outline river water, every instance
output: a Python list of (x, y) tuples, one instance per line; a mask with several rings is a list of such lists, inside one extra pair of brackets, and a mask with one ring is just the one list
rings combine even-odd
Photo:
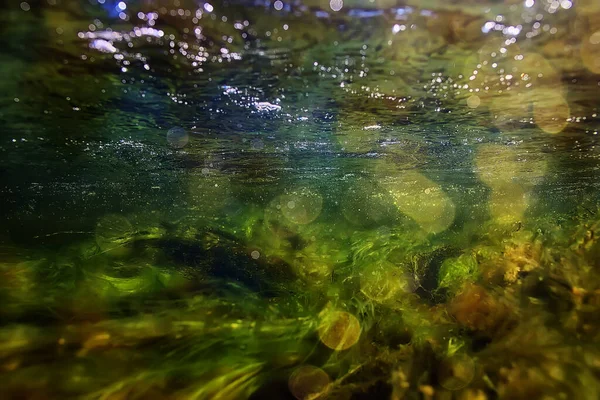
[(0, 390), (2, 398), (171, 399), (597, 399), (600, 394), (600, 318), (599, 169), (600, 3), (590, 0), (419, 1), (415, 0), (198, 1), (178, 0), (9, 1), (0, 6)]

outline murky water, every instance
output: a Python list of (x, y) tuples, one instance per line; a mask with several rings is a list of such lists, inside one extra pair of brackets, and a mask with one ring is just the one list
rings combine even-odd
[(597, 240), (600, 187), (599, 167), (600, 4), (593, 0), (437, 1), (342, 0), (197, 2), (189, 1), (41, 0), (3, 4), (0, 8), (0, 337), (0, 393), (3, 398), (176, 399), (597, 399), (600, 392), (600, 245)]

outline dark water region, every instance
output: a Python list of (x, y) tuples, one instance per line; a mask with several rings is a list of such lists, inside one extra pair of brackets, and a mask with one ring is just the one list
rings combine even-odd
[(600, 3), (591, 0), (419, 1), (415, 0), (197, 1), (40, 0), (3, 2), (0, 11), (0, 397), (10, 399), (459, 399), (597, 399), (600, 395), (600, 181), (599, 169)]

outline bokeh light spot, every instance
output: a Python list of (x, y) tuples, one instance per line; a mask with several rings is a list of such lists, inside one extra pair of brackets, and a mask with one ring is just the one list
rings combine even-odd
[(305, 400), (318, 398), (327, 391), (331, 381), (328, 375), (321, 369), (317, 367), (309, 365), (305, 365), (295, 369), (288, 379), (288, 386), (290, 391), (297, 400)]
[(357, 343), (360, 337), (361, 331), (360, 323), (356, 317), (348, 312), (340, 311), (335, 311), (325, 310), (322, 315), (318, 331), (319, 337), (324, 345), (334, 350), (339, 351), (345, 350), (351, 347)]

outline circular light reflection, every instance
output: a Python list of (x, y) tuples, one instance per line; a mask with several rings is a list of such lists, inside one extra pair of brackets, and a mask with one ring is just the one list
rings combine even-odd
[(596, 74), (600, 74), (600, 31), (597, 31), (588, 36), (585, 36), (582, 40), (580, 52), (583, 64), (589, 71)]
[(560, 132), (566, 127), (570, 114), (570, 108), (568, 102), (558, 93), (555, 91), (548, 90), (539, 92), (536, 98), (533, 102), (533, 115), (536, 125), (546, 133), (556, 134)]
[(171, 147), (179, 149), (185, 147), (189, 141), (189, 137), (187, 133), (184, 128), (178, 127), (172, 127), (167, 133), (167, 141)]
[(282, 213), (285, 218), (294, 224), (303, 225), (314, 221), (321, 213), (323, 201), (322, 196), (317, 192), (309, 188), (302, 187), (281, 196), (279, 201)]
[(400, 211), (410, 217), (418, 223), (422, 229), (428, 233), (436, 234), (448, 229), (453, 222), (455, 217), (455, 205), (438, 184), (437, 184), (416, 171), (404, 171), (396, 181), (383, 184), (394, 198), (394, 203)]
[(467, 103), (468, 107), (474, 109), (478, 107), (481, 103), (481, 99), (476, 95), (472, 95), (468, 98), (467, 99)]
[(320, 324), (318, 328), (318, 334), (321, 341), (324, 345), (334, 350), (339, 351), (345, 350), (351, 347), (357, 343), (360, 337), (361, 331), (360, 323), (356, 317), (348, 312), (340, 311), (327, 312), (322, 316)]
[(395, 265), (386, 261), (378, 263), (373, 263), (365, 267), (360, 273), (360, 278), (361, 292), (370, 299), (378, 302), (382, 302), (394, 298), (397, 294), (411, 292), (415, 290), (414, 282), (407, 273), (403, 272), (401, 267)]
[(317, 367), (309, 365), (305, 365), (295, 369), (288, 379), (288, 386), (290, 391), (296, 399), (301, 400), (315, 399), (327, 391), (331, 381), (328, 375), (321, 369)]
[(341, 10), (343, 7), (343, 0), (330, 0), (330, 8), (334, 11), (336, 12)]

